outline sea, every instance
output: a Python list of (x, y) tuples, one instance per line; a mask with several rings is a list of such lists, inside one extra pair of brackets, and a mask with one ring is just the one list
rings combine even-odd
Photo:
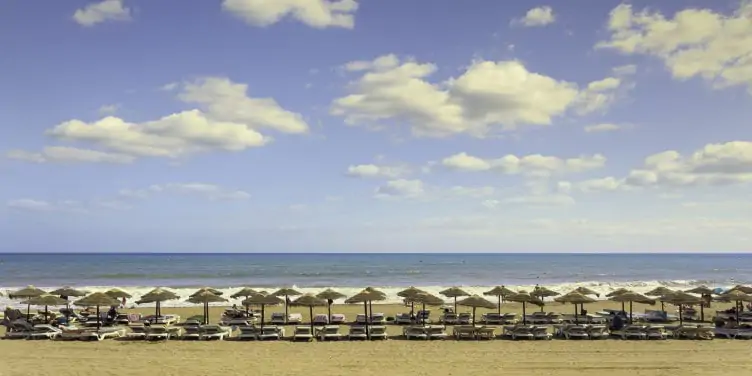
[[(735, 285), (752, 283), (752, 254), (516, 254), (512, 253), (498, 254), (449, 253), (435, 254), (391, 254), (335, 253), (226, 254), (220, 253), (190, 254), (161, 253), (157, 254), (0, 254), (0, 306), (20, 306), (19, 302), (8, 298), (8, 292), (29, 285), (50, 290), (64, 286), (73, 286), (90, 292), (103, 291), (117, 286), (135, 296), (131, 302), (155, 287), (168, 287), (185, 299), (198, 288), (207, 286), (221, 290), (227, 296), (246, 286), (270, 292), (282, 287), (292, 287), (304, 293), (314, 293), (331, 287), (349, 296), (367, 287), (374, 287), (386, 292), (388, 299), (380, 303), (396, 303), (401, 301), (396, 292), (413, 285), (434, 294), (451, 286), (461, 286), (469, 292), (481, 294), (497, 285), (529, 290), (537, 284), (564, 294), (581, 285), (602, 293), (601, 297), (612, 290), (623, 287), (638, 292), (646, 292), (661, 285), (674, 289), (687, 289), (700, 285), (721, 289), (725, 289)], [(164, 306), (188, 306), (192, 304), (182, 299), (163, 303)], [(240, 303), (231, 299), (228, 304)]]

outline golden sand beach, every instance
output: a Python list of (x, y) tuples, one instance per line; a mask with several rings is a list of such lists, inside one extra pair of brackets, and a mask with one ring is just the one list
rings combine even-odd
[[(411, 341), (393, 339), (382, 342), (293, 343), (288, 341), (270, 342), (194, 342), (172, 341), (155, 343), (111, 340), (99, 342), (75, 342), (8, 340), (0, 341), (0, 376), (33, 375), (211, 375), (223, 374), (246, 375), (521, 375), (696, 375), (711, 376), (752, 374), (752, 361), (749, 342), (738, 340), (689, 341), (685, 340), (645, 341), (604, 340), (600, 341), (459, 341)], [(346, 314), (350, 320), (362, 311), (362, 305), (335, 305), (332, 311)], [(201, 313), (201, 307), (191, 308), (164, 308), (162, 312), (180, 314), (183, 318)], [(391, 315), (409, 310), (400, 305), (374, 305), (374, 311)], [(605, 308), (619, 308), (620, 304), (602, 301), (585, 307), (592, 312)], [(553, 303), (546, 306), (547, 311), (572, 313), (572, 306)], [(520, 304), (504, 304), (503, 312), (521, 312)], [(223, 307), (211, 307), (212, 320), (217, 321), (223, 312)], [(389, 334), (395, 336), (402, 332), (399, 326), (389, 324)], [(307, 309), (291, 307), (291, 312), (301, 312), (307, 322)], [(153, 308), (138, 308), (127, 312), (151, 313)], [(650, 307), (634, 304), (635, 311), (641, 312)], [(270, 307), (269, 312), (284, 311), (283, 307)], [(714, 303), (712, 311), (728, 307)], [(326, 312), (319, 308), (314, 313)]]

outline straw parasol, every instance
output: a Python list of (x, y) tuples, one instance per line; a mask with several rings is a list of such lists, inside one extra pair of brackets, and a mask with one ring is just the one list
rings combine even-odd
[[(27, 298), (25, 299), (41, 296), (47, 293), (43, 290), (39, 289), (32, 285), (26, 287), (9, 294), (10, 295), (15, 298)], [(27, 304), (27, 314), (26, 316), (28, 321), (30, 315), (30, 304)]]
[(483, 293), (483, 295), (488, 296), (496, 296), (498, 300), (498, 313), (501, 314), (501, 304), (506, 296), (516, 293), (502, 285), (501, 286), (497, 286), (490, 290)]
[[(243, 287), (238, 291), (231, 295), (230, 297), (234, 299), (241, 298), (247, 299), (248, 297), (260, 294), (259, 292), (249, 287)], [(245, 305), (246, 311), (246, 315), (249, 311), (249, 306)]]
[[(663, 297), (668, 296), (674, 293), (675, 291), (667, 288), (662, 286), (655, 288), (645, 293), (644, 295), (648, 296), (652, 296)], [(664, 305), (664, 301), (661, 300), (661, 311), (665, 311)]]
[(270, 305), (275, 305), (282, 304), (283, 300), (278, 297), (271, 295), (258, 294), (249, 297), (242, 301), (241, 303), (246, 306), (255, 305), (259, 305), (261, 308), (261, 317), (260, 326), (263, 330), (264, 324), (265, 306)]
[(102, 292), (98, 292), (89, 295), (85, 297), (74, 302), (73, 304), (79, 306), (96, 306), (97, 324), (97, 331), (101, 326), (100, 306), (108, 307), (115, 306), (119, 305), (119, 301)]
[[(701, 321), (704, 321), (704, 307), (706, 303), (709, 303), (709, 300), (712, 295), (714, 291), (706, 286), (702, 285), (692, 289), (686, 290), (683, 292), (695, 294), (699, 294), (704, 301), (700, 304), (701, 312)], [(705, 299), (709, 299), (706, 302)]]
[[(591, 295), (593, 295), (597, 297), (600, 297), (600, 293), (586, 287), (580, 286), (582, 287), (577, 287), (574, 291), (586, 296)], [(580, 303), (580, 310), (584, 310), (584, 305)]]
[(346, 298), (344, 294), (331, 289), (327, 289), (315, 295), (319, 298), (327, 300), (327, 305), (328, 321), (331, 322), (331, 304), (334, 300)]
[[(437, 296), (431, 294), (427, 292), (420, 293), (415, 293), (406, 299), (412, 304), (417, 303), (422, 304), (422, 310), (425, 312), (426, 305), (433, 306), (440, 306), (444, 304), (444, 300)], [(422, 323), (425, 324), (425, 314), (422, 314), (421, 317)]]
[(740, 291), (745, 294), (752, 294), (752, 287), (741, 285), (737, 285), (732, 288), (724, 293), (724, 294), (732, 291)]
[(108, 290), (104, 293), (111, 297), (117, 299), (121, 299), (125, 298), (128, 299), (132, 298), (132, 295), (125, 291), (121, 289), (117, 288), (113, 288)]
[(397, 293), (397, 296), (405, 298), (406, 301), (410, 302), (411, 306), (411, 314), (413, 314), (414, 310), (414, 303), (416, 303), (408, 298), (410, 298), (415, 296), (419, 294), (423, 294), (427, 292), (425, 291), (417, 288), (413, 286), (410, 286), (409, 288), (402, 290)]
[(737, 312), (736, 316), (737, 324), (738, 324), (740, 320), (740, 316), (739, 312), (741, 312), (740, 308), (741, 302), (752, 302), (752, 295), (743, 292), (742, 289), (733, 288), (727, 292), (723, 293), (718, 297), (725, 299), (730, 300), (735, 302), (736, 312)]
[(68, 304), (67, 300), (59, 297), (56, 295), (47, 294), (34, 297), (30, 298), (21, 304), (26, 304), (45, 307), (45, 320), (48, 315), (48, 306), (59, 306)]
[[(386, 295), (382, 292), (371, 287), (367, 287), (366, 289), (344, 301), (348, 304), (363, 303), (364, 305), (364, 311), (366, 319), (365, 321), (366, 335), (370, 340), (369, 324), (370, 320), (369, 311), (369, 304), (373, 301), (380, 301), (386, 299)], [(372, 308), (371, 311), (372, 314)]]
[(327, 301), (312, 294), (304, 294), (292, 302), (291, 301), (291, 305), (296, 306), (306, 306), (309, 308), (309, 312), (311, 332), (314, 332), (313, 307), (316, 306), (326, 306), (328, 305)]
[(457, 312), (457, 298), (459, 297), (470, 296), (472, 295), (459, 287), (452, 287), (439, 292), (440, 294), (449, 298), (454, 298), (454, 311)]
[(472, 295), (455, 303), (459, 305), (473, 308), (472, 309), (472, 319), (473, 323), (475, 322), (476, 310), (478, 308), (486, 308), (491, 309), (496, 308), (496, 304), (480, 296), (476, 295)]
[(161, 316), (161, 302), (171, 300), (179, 299), (180, 297), (173, 292), (167, 289), (163, 288), (155, 288), (155, 289), (142, 296), (139, 301), (136, 302), (136, 304), (152, 303), (156, 303), (155, 315), (158, 317)]
[(535, 296), (529, 294), (521, 293), (511, 295), (507, 297), (507, 301), (514, 302), (522, 303), (523, 307), (523, 325), (526, 325), (526, 305), (529, 303), (537, 305), (543, 307), (544, 302)]
[(578, 312), (577, 305), (583, 305), (587, 303), (592, 303), (596, 301), (596, 300), (585, 295), (575, 290), (567, 294), (554, 298), (555, 301), (563, 303), (571, 303), (574, 305), (575, 317), (575, 323), (578, 324)]
[(219, 296), (223, 295), (223, 292), (219, 290), (209, 287), (202, 287), (195, 292), (191, 295), (188, 297), (191, 297), (195, 295), (197, 295), (204, 292), (208, 292), (214, 295)]
[(675, 291), (670, 294), (660, 297), (659, 299), (662, 303), (665, 302), (679, 306), (679, 317), (680, 325), (683, 324), (683, 306), (686, 305), (702, 304), (703, 300), (700, 298), (681, 291)]
[(608, 299), (610, 300), (624, 303), (629, 301), (629, 320), (631, 324), (633, 320), (632, 314), (633, 312), (633, 304), (634, 302), (646, 304), (655, 304), (655, 300), (651, 299), (646, 296), (631, 291), (627, 291), (618, 295), (613, 296)]
[(188, 302), (196, 304), (204, 304), (204, 324), (209, 324), (209, 303), (220, 302), (226, 302), (227, 299), (213, 293), (209, 290), (201, 289), (189, 296)]
[(288, 305), (289, 297), (291, 296), (295, 296), (302, 295), (302, 293), (292, 288), (281, 288), (270, 295), (280, 297), (284, 296), (285, 308), (285, 323), (287, 323), (288, 315)]
[[(560, 293), (556, 292), (545, 287), (543, 287), (536, 285), (534, 289), (530, 294), (530, 295), (538, 298), (542, 301), (547, 297), (551, 297), (560, 295)], [(541, 305), (541, 313), (544, 310), (543, 305)]]
[[(78, 290), (69, 286), (66, 286), (50, 292), (49, 294), (54, 295), (61, 296), (59, 297), (67, 301), (65, 304), (67, 309), (69, 310), (69, 304), (68, 297), (82, 297), (87, 295), (87, 292), (82, 290)], [(65, 317), (68, 317), (69, 313), (66, 309)]]

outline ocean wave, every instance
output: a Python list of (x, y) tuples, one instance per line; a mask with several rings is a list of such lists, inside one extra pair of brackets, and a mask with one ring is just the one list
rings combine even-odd
[[(648, 281), (614, 282), (597, 281), (554, 284), (546, 284), (545, 287), (562, 294), (573, 290), (578, 287), (586, 287), (600, 293), (600, 297), (595, 299), (605, 299), (605, 295), (614, 290), (624, 288), (640, 293), (644, 293), (660, 286), (682, 290), (689, 289), (701, 285), (706, 285), (712, 288), (729, 288), (733, 285), (714, 285), (714, 282), (705, 280), (671, 280), (669, 281)], [(113, 288), (120, 288), (130, 293), (133, 297), (127, 305), (130, 306), (143, 295), (156, 286), (77, 286), (75, 287), (89, 292), (104, 291)], [(340, 292), (347, 296), (352, 296), (362, 290), (364, 286), (355, 287), (351, 286), (319, 286), (315, 287), (297, 286), (290, 286), (303, 293), (317, 293), (327, 288), (331, 288)], [(182, 299), (161, 303), (165, 307), (186, 307), (195, 305), (184, 300), (197, 289), (204, 286), (198, 286), (188, 287), (182, 286), (172, 288)], [(372, 286), (382, 291), (387, 295), (387, 299), (373, 304), (393, 304), (402, 302), (402, 298), (398, 297), (397, 293), (405, 288), (405, 286)], [(7, 292), (19, 289), (24, 286), (2, 286), (0, 290), (6, 295), (0, 298), (0, 306), (10, 306), (16, 308), (22, 308), (18, 300), (10, 300), (7, 296)], [(223, 288), (214, 286), (220, 290), (229, 301), (224, 303), (213, 304), (219, 306), (239, 304), (242, 299), (232, 299), (228, 297), (240, 290), (240, 286)], [(462, 286), (468, 293), (481, 295), (495, 286)], [(415, 286), (439, 297), (439, 292), (452, 286), (437, 286)], [(518, 290), (523, 289), (529, 291), (534, 288), (535, 284), (528, 285), (507, 285), (509, 289)], [(256, 289), (271, 292), (283, 286), (249, 286)], [(58, 288), (60, 286), (39, 287), (48, 291)], [(154, 305), (144, 304), (145, 308)], [(343, 303), (342, 299), (334, 303)], [(446, 298), (447, 304), (451, 301)]]

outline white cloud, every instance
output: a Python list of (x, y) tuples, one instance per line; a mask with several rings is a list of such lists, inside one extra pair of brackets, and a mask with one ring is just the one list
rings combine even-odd
[(93, 150), (57, 146), (55, 147), (44, 147), (41, 152), (37, 153), (20, 150), (11, 150), (6, 153), (6, 158), (36, 163), (102, 163), (125, 164), (133, 162), (135, 158), (129, 155), (116, 153), (110, 153)]
[(524, 17), (512, 21), (512, 25), (521, 25), (529, 27), (542, 26), (554, 23), (556, 19), (553, 9), (549, 6), (541, 6), (528, 10)]
[(131, 19), (131, 12), (130, 8), (124, 6), (123, 0), (104, 0), (100, 2), (91, 3), (80, 9), (76, 10), (72, 17), (74, 21), (83, 26), (91, 26), (108, 21), (126, 21)]
[(358, 165), (352, 165), (348, 167), (346, 174), (349, 176), (363, 178), (397, 178), (409, 174), (409, 169), (403, 166), (390, 166), (371, 164), (362, 164)]
[(350, 29), (354, 28), (354, 16), (359, 4), (354, 0), (275, 0), (271, 1), (261, 0), (222, 0), (222, 8), (240, 18), (250, 25), (264, 27), (274, 24), (287, 17), (294, 19), (314, 28), (338, 27)]
[(565, 194), (542, 194), (538, 195), (531, 195), (510, 197), (499, 200), (485, 200), (482, 204), (487, 207), (492, 209), (502, 205), (514, 205), (537, 206), (569, 206), (575, 204), (575, 200), (571, 197)]
[(158, 193), (172, 193), (194, 195), (202, 196), (212, 200), (247, 200), (251, 195), (247, 192), (242, 190), (228, 189), (217, 185), (204, 183), (169, 183), (167, 184), (163, 184), (153, 185), (148, 188), (148, 191)]
[(10, 208), (22, 210), (39, 211), (46, 211), (53, 210), (54, 206), (48, 202), (44, 201), (29, 199), (17, 199), (15, 200), (11, 200), (6, 203), (6, 206)]
[(752, 142), (744, 141), (733, 141), (719, 144), (709, 144), (689, 155), (682, 155), (679, 151), (671, 150), (653, 154), (645, 158), (643, 165), (639, 168), (631, 170), (625, 178), (608, 177), (576, 183), (569, 183), (571, 188), (592, 192), (655, 187), (674, 188), (696, 186), (716, 186), (740, 184), (752, 182)]
[[(285, 133), (300, 134), (308, 132), (308, 126), (300, 114), (285, 110), (272, 98), (252, 98), (247, 96), (247, 85), (235, 83), (226, 78), (216, 77), (208, 77), (181, 84), (178, 98), (187, 103), (200, 105), (202, 109), (187, 110), (142, 123), (132, 123), (116, 116), (108, 116), (94, 122), (87, 122), (76, 119), (64, 121), (45, 133), (61, 141), (91, 144), (101, 151), (54, 147), (45, 149), (41, 154), (14, 150), (12, 155), (18, 159), (42, 161), (56, 159), (74, 159), (79, 161), (127, 163), (138, 157), (154, 157), (175, 158), (188, 156), (197, 153), (215, 151), (240, 151), (265, 145), (271, 141), (271, 137), (263, 135), (259, 131), (268, 129)], [(54, 152), (72, 154), (65, 157), (48, 155)]]
[(416, 198), (422, 196), (425, 192), (424, 184), (421, 180), (413, 179), (415, 180), (400, 179), (395, 180), (391, 180), (380, 186), (375, 189), (375, 197), (380, 198)]
[(606, 157), (600, 154), (563, 159), (555, 156), (546, 156), (538, 154), (522, 156), (508, 155), (495, 159), (479, 158), (462, 152), (443, 159), (441, 163), (446, 167), (462, 171), (497, 171), (507, 174), (521, 174), (529, 176), (544, 177), (556, 174), (578, 173), (601, 168), (606, 164)]
[(438, 70), (437, 65), (409, 60), (401, 61), (393, 55), (384, 55), (372, 61), (357, 61), (345, 64), (345, 71), (361, 72), (361, 76), (349, 84), (350, 94), (334, 100), (330, 109), (333, 115), (344, 116), (348, 125), (378, 125), (382, 122), (408, 123), (414, 135), (439, 137), (461, 134), (483, 137), (493, 130), (514, 130), (523, 125), (550, 125), (556, 117), (562, 116), (571, 109), (582, 115), (606, 107), (614, 100), (614, 83), (621, 84), (620, 79), (610, 78), (604, 83), (600, 80), (581, 90), (576, 84), (531, 72), (520, 61), (475, 61), (459, 76), (435, 84), (426, 80)]
[(614, 67), (612, 70), (613, 73), (618, 76), (626, 76), (635, 74), (637, 71), (637, 66), (633, 64), (627, 64), (629, 65), (625, 65)]
[(120, 106), (119, 104), (110, 104), (108, 105), (102, 105), (98, 110), (99, 114), (106, 115), (113, 114), (119, 110)]
[(668, 17), (659, 12), (645, 9), (636, 13), (630, 4), (622, 4), (611, 10), (608, 27), (610, 39), (597, 43), (596, 47), (613, 49), (625, 54), (644, 54), (660, 58), (676, 79), (688, 79), (694, 77), (701, 77), (709, 81), (717, 88), (739, 85), (747, 85), (752, 94), (752, 2), (740, 1), (737, 10), (730, 15), (721, 14), (708, 9), (685, 9), (676, 13), (672, 17)]
[(595, 133), (612, 132), (622, 130), (624, 126), (612, 123), (601, 123), (599, 124), (588, 125), (583, 128), (586, 133)]

